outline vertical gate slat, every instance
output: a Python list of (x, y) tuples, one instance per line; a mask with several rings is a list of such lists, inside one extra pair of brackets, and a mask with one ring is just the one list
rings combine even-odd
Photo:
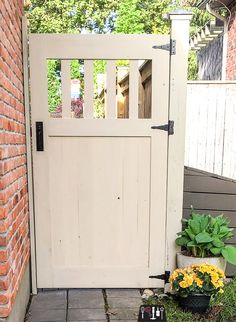
[(70, 61), (68, 60), (61, 60), (61, 72), (62, 100), (62, 117), (65, 118), (71, 118), (71, 87), (70, 68)]
[(94, 93), (93, 80), (93, 60), (85, 60), (84, 63), (84, 108), (83, 114), (84, 118), (90, 119), (93, 118), (93, 97)]
[(130, 64), (129, 81), (129, 118), (132, 119), (137, 119), (138, 117), (138, 98), (139, 78), (139, 64), (138, 60), (130, 60)]
[(117, 115), (116, 106), (116, 67), (115, 60), (108, 60), (107, 63), (107, 80), (106, 86), (107, 90), (106, 101), (106, 110), (105, 115), (106, 113), (106, 118), (114, 119)]

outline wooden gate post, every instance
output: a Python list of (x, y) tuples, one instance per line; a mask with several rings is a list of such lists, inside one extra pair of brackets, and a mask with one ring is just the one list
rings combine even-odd
[(167, 204), (166, 243), (166, 269), (171, 271), (175, 268), (176, 262), (176, 252), (178, 249), (175, 244), (176, 233), (181, 230), (182, 209), (183, 199), (184, 158), (185, 128), (186, 106), (187, 65), (188, 61), (189, 35), (189, 24), (193, 14), (184, 10), (177, 10), (169, 14), (169, 18), (171, 21), (171, 39), (176, 41), (176, 54), (170, 55), (170, 87), (169, 120), (174, 120), (174, 135), (169, 136), (168, 157), (167, 199)]

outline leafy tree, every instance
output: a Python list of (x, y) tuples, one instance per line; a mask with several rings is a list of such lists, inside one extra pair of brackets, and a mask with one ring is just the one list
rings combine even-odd
[(171, 11), (174, 7), (171, 0), (138, 0), (138, 6), (140, 9), (142, 17), (142, 19), (144, 22), (144, 33), (150, 34), (154, 33), (155, 34), (164, 34), (169, 32), (170, 24), (167, 20), (163, 19), (163, 15), (166, 13)]
[(40, 33), (77, 33), (86, 30), (92, 32), (100, 33), (113, 30), (114, 28), (114, 13), (117, 8), (117, 0), (63, 0), (26, 0), (25, 7), (26, 15), (30, 22), (30, 31)]
[(125, 0), (121, 1), (117, 11), (117, 18), (115, 24), (115, 33), (134, 34), (139, 34), (144, 32), (144, 26), (143, 19), (140, 8), (138, 6), (138, 0)]

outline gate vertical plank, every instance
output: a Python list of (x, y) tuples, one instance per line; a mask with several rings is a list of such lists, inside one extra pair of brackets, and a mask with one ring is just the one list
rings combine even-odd
[(68, 60), (61, 60), (61, 74), (62, 94), (62, 117), (65, 118), (70, 118), (71, 116), (71, 87), (70, 68), (70, 61)]
[(116, 118), (117, 114), (116, 101), (116, 67), (115, 60), (108, 60), (107, 63), (107, 85), (106, 83), (107, 92), (105, 106), (106, 104), (105, 113), (106, 118), (111, 119), (112, 119)]
[(175, 121), (175, 134), (169, 138), (168, 155), (168, 171), (167, 206), (167, 223), (166, 228), (168, 245), (167, 243), (167, 262), (166, 269), (172, 271), (175, 267), (176, 264), (175, 259), (177, 248), (174, 247), (175, 243), (176, 234), (181, 228), (183, 194), (184, 160), (184, 149), (186, 108), (187, 76), (187, 69), (189, 42), (189, 26), (192, 15), (191, 13), (183, 10), (178, 10), (170, 14), (170, 19), (172, 24), (171, 29), (171, 38), (176, 40), (176, 55), (171, 55), (170, 70), (170, 98), (169, 119)]
[[(165, 227), (166, 213), (167, 169), (167, 158), (168, 136), (167, 132), (156, 130), (152, 130), (152, 148), (151, 152), (152, 156), (151, 161), (151, 184), (150, 188), (151, 192), (150, 219), (150, 265), (151, 275), (155, 275), (156, 267), (163, 271), (165, 270), (166, 256), (166, 250), (164, 246), (159, 250), (159, 246), (156, 239), (157, 233), (160, 240), (166, 240), (166, 225)], [(151, 114), (152, 124), (165, 124), (168, 120), (168, 105), (169, 101), (168, 97), (169, 89), (169, 56), (167, 51), (159, 51), (156, 56), (152, 61), (152, 100), (151, 105), (152, 109)], [(160, 205), (165, 205), (164, 207), (160, 207)], [(156, 255), (158, 251), (158, 258)]]
[[(49, 116), (48, 107), (47, 66), (47, 61), (43, 53), (43, 49), (45, 45), (43, 39), (39, 40), (30, 35), (29, 38), (29, 50), (31, 77), (30, 81), (31, 89), (32, 121), (33, 166), (34, 184), (35, 219), (36, 235), (36, 248), (37, 259), (36, 263), (37, 267), (37, 288), (41, 285), (47, 285), (47, 287), (53, 287), (53, 274), (52, 270), (53, 264), (51, 247), (52, 231), (50, 216), (50, 211), (49, 207), (50, 203), (50, 193), (48, 184), (49, 172), (49, 160), (48, 125), (48, 120)], [(37, 121), (42, 121), (44, 125), (44, 151), (40, 152), (36, 151), (36, 133), (35, 122)], [(37, 247), (37, 245), (42, 245), (42, 240), (44, 244), (44, 247)], [(43, 229), (39, 229), (39, 227), (43, 227)]]
[(130, 60), (130, 64), (129, 83), (129, 118), (132, 119), (137, 119), (138, 117), (138, 95), (139, 77), (140, 73), (139, 72), (139, 61), (137, 60)]
[(84, 109), (83, 114), (84, 118), (90, 119), (93, 118), (93, 97), (94, 93), (93, 78), (93, 60), (85, 60), (84, 63)]

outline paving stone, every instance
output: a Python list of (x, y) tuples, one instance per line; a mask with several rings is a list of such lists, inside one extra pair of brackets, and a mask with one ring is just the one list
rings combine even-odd
[(104, 309), (104, 302), (102, 290), (96, 290), (98, 289), (94, 290), (69, 290), (68, 301), (68, 307), (71, 308), (95, 309), (99, 308)]
[(106, 320), (106, 315), (104, 309), (69, 309), (68, 312), (68, 321), (101, 321)]
[(128, 308), (128, 309), (123, 308), (119, 308), (117, 309), (111, 310), (111, 312), (114, 313), (109, 315), (110, 317), (110, 321), (121, 321), (119, 320), (126, 321), (137, 321), (138, 317), (138, 309), (132, 309)]
[(137, 308), (137, 310), (142, 303), (141, 298), (142, 297), (137, 298), (133, 297), (127, 298), (120, 298), (108, 297), (107, 301), (110, 308)]
[(28, 317), (26, 321), (29, 322), (49, 322), (47, 321), (56, 322), (61, 322), (66, 320), (66, 310), (62, 310), (56, 309), (49, 310), (45, 309), (47, 310), (30, 311)]
[(30, 310), (38, 310), (57, 309), (66, 309), (67, 303), (66, 305), (67, 299), (67, 295), (66, 291), (48, 291), (46, 292), (40, 292), (35, 296), (33, 296), (30, 308), (32, 309)]
[(111, 297), (120, 298), (127, 298), (136, 297), (136, 298), (141, 296), (140, 293), (139, 289), (106, 289), (106, 293), (108, 298)]

